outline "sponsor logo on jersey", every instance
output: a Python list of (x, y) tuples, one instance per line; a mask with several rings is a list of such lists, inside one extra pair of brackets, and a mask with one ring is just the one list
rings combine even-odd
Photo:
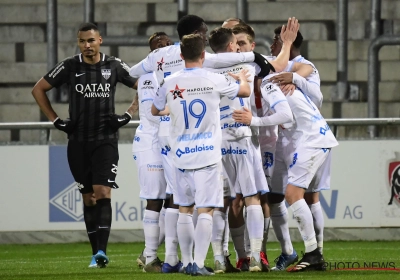
[(160, 122), (169, 122), (170, 121), (170, 117), (168, 116), (161, 116), (160, 118)]
[(203, 87), (199, 88), (190, 88), (186, 89), (186, 91), (188, 94), (189, 95), (207, 94), (211, 94), (213, 91), (213, 87)]
[(232, 68), (219, 72), (216, 73), (220, 74), (223, 74), (228, 75), (228, 73), (237, 73), (244, 69), (244, 67), (243, 66), (240, 66)]
[(101, 69), (101, 73), (104, 79), (108, 80), (111, 76), (111, 69)]
[(175, 64), (179, 64), (183, 62), (183, 60), (181, 59), (176, 60), (167, 62), (165, 62), (165, 66), (172, 66), (170, 67), (177, 65)]
[(176, 154), (178, 157), (179, 158), (183, 155), (193, 153), (202, 152), (207, 151), (214, 150), (214, 146), (212, 145), (204, 145), (204, 144), (201, 146), (196, 145), (195, 147), (184, 147), (182, 151), (179, 147), (178, 150), (177, 149)]
[(172, 93), (174, 101), (177, 97), (178, 97), (182, 99), (183, 99), (182, 93), (186, 90), (184, 89), (180, 89), (178, 85), (176, 83), (175, 89), (169, 91)]
[(388, 173), (388, 178), (389, 184), (391, 191), (390, 199), (388, 205), (392, 205), (394, 199), (397, 203), (395, 204), (400, 205), (400, 161), (389, 162)]
[(161, 154), (165, 155), (166, 157), (168, 153), (171, 149), (169, 146), (163, 146), (165, 147), (161, 148)]
[(221, 129), (233, 128), (237, 128), (245, 126), (249, 126), (248, 125), (241, 123), (236, 122), (232, 123), (226, 123), (222, 124)]
[(241, 155), (245, 155), (247, 154), (247, 150), (245, 149), (241, 149), (238, 147), (234, 148), (233, 149), (231, 145), (228, 149), (224, 148), (221, 148), (221, 153), (223, 156), (226, 155), (232, 154)]
[(163, 171), (163, 165), (161, 164), (147, 164), (147, 170), (150, 171)]
[(152, 81), (150, 80), (146, 80), (143, 82), (143, 86), (144, 84), (146, 86), (147, 84), (147, 86), (152, 85)]
[(163, 71), (163, 67), (162, 69), (164, 63), (163, 56), (160, 61), (157, 62), (157, 71)]
[(103, 84), (91, 83), (93, 84), (85, 84), (87, 85), (80, 84), (76, 84), (75, 87), (75, 91), (82, 94), (85, 98), (102, 97), (106, 97), (106, 98), (110, 97), (110, 92), (111, 84), (107, 83)]
[(50, 78), (55, 78), (64, 68), (65, 70), (64, 63), (65, 62), (61, 62), (49, 75)]
[(177, 142), (185, 141), (198, 140), (208, 139), (212, 138), (212, 132), (201, 132), (203, 133), (199, 133), (187, 134), (179, 135), (177, 138)]

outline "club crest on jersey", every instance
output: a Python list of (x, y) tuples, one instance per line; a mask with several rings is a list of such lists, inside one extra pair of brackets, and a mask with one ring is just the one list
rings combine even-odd
[(162, 57), (161, 60), (162, 61), (157, 62), (157, 71), (163, 71), (162, 65), (163, 67), (164, 61)]
[(111, 69), (103, 69), (102, 68), (101, 73), (104, 79), (108, 80), (111, 76)]
[(186, 90), (184, 89), (180, 89), (178, 85), (176, 83), (175, 89), (169, 91), (172, 93), (174, 101), (177, 97), (178, 97), (182, 99), (183, 99), (182, 93)]
[(400, 161), (396, 160), (398, 161), (391, 162), (389, 163), (388, 176), (389, 185), (391, 189), (391, 193), (390, 198), (388, 205), (392, 205), (393, 201), (394, 198), (399, 205), (400, 203)]

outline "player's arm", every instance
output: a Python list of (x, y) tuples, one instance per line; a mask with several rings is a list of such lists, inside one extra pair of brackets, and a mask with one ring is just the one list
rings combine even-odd
[(32, 90), (32, 94), (44, 115), (52, 122), (54, 122), (54, 121), (58, 116), (52, 107), (46, 92), (52, 89), (53, 87), (50, 83), (43, 78), (41, 78), (35, 85)]
[(251, 82), (250, 78), (253, 76), (250, 74), (248, 69), (243, 69), (237, 74), (233, 74), (230, 72), (228, 72), (229, 75), (239, 82), (239, 88), (237, 93), (237, 97), (249, 97), (251, 93), (251, 88), (249, 83)]
[(269, 62), (273, 65), (274, 69), (275, 67), (276, 72), (280, 72), (284, 70), (286, 67), (288, 63), (290, 55), (290, 51), (292, 43), (293, 43), (297, 36), (297, 33), (299, 29), (300, 25), (297, 19), (293, 17), (289, 18), (286, 26), (282, 26), (280, 37), (283, 43), (282, 48), (279, 54), (276, 58), (275, 60)]
[[(132, 103), (128, 109), (127, 110), (127, 111), (132, 117), (139, 109), (139, 107), (138, 94), (136, 94), (134, 99)], [(136, 84), (137, 86), (137, 83)]]
[(162, 85), (157, 92), (155, 97), (151, 108), (151, 112), (153, 116), (161, 116), (161, 114), (160, 113), (165, 110), (166, 104), (166, 90)]
[(293, 73), (293, 83), (299, 88), (308, 96), (309, 96), (312, 102), (319, 108), (321, 108), (323, 100), (323, 95), (320, 89), (320, 85), (312, 80), (308, 80), (303, 77), (297, 73)]
[(156, 65), (153, 65), (153, 52), (152, 52), (144, 59), (130, 68), (129, 71), (129, 75), (133, 77), (137, 78), (145, 74), (152, 72), (156, 70)]
[(213, 54), (206, 52), (205, 55), (205, 59), (203, 65), (203, 67), (208, 68), (222, 68), (231, 66), (237, 64), (247, 62), (252, 62), (255, 60), (255, 56), (253, 52), (233, 53), (223, 53)]

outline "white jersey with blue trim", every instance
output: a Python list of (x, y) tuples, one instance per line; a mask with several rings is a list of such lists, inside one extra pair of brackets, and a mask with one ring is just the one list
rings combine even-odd
[(151, 149), (158, 145), (158, 133), (160, 121), (160, 117), (153, 116), (151, 113), (151, 107), (155, 96), (159, 86), (157, 79), (154, 73), (150, 73), (142, 76), (138, 79), (138, 87), (137, 91), (139, 104), (139, 113), (140, 123), (136, 131), (133, 142), (132, 149), (133, 152), (143, 151)]
[[(314, 64), (300, 55), (299, 55), (290, 61), (295, 62), (297, 62), (309, 65), (313, 68), (313, 72), (308, 76), (306, 78), (308, 82), (314, 83), (318, 85), (319, 87), (321, 82), (319, 73), (317, 69)], [(290, 72), (291, 68), (291, 66), (289, 69)]]
[[(131, 67), (129, 71), (129, 74), (134, 77), (139, 77), (144, 74), (155, 71), (159, 84), (166, 77), (184, 68), (185, 64), (181, 57), (180, 44), (179, 42), (173, 45), (158, 49), (157, 49), (150, 53), (147, 57), (137, 64)], [(245, 62), (254, 62), (254, 52), (238, 53), (227, 53), (213, 54), (206, 52), (205, 56), (205, 60), (203, 64), (204, 67), (214, 68), (229, 67), (229, 66)]]
[[(261, 100), (262, 106), (262, 115), (267, 116), (271, 115), (275, 113), (273, 109), (275, 105), (281, 102), (288, 102), (285, 96), (276, 84), (275, 84), (267, 80), (280, 73), (274, 73), (264, 77), (262, 82), (260, 88), (262, 96)], [(261, 146), (264, 138), (277, 138), (278, 129), (276, 125), (271, 126), (264, 126), (259, 128), (259, 136), (260, 144)], [(269, 143), (271, 141), (265, 141)]]
[[(242, 98), (238, 97), (232, 100), (226, 96), (221, 98), (220, 107), (220, 115), (222, 135), (222, 140), (234, 140), (239, 139), (243, 137), (248, 137), (252, 136), (252, 132), (250, 126), (240, 123), (233, 121), (232, 115), (234, 110), (239, 110), (245, 107), (251, 109), (250, 98)], [(228, 72), (235, 74), (239, 73), (242, 69), (248, 69), (250, 76), (252, 80), (249, 84), (251, 89), (251, 95), (253, 94), (254, 84), (255, 69), (254, 65), (245, 63), (247, 64), (240, 64), (229, 67), (223, 68), (214, 69), (210, 68), (203, 68), (209, 71), (220, 74), (222, 74), (233, 83), (237, 83), (234, 78), (229, 75), (228, 76)]]
[(221, 149), (222, 133), (220, 127), (220, 108), (219, 110), (220, 99), (224, 96), (234, 99), (236, 98), (239, 90), (239, 85), (230, 81), (222, 75), (210, 72), (201, 68), (186, 68), (166, 78), (158, 93), (154, 101), (154, 106), (159, 110), (163, 110), (168, 102), (171, 120), (170, 131), (170, 139), (171, 151), (174, 155), (173, 160), (175, 166), (181, 169), (196, 169), (205, 167), (216, 163), (221, 160)]
[(301, 144), (303, 147), (320, 148), (331, 148), (337, 146), (338, 143), (329, 126), (314, 103), (310, 99), (307, 95), (296, 89), (293, 94), (286, 97), (294, 117), (294, 123), (292, 127), (282, 130), (283, 135), (290, 141), (294, 141)]

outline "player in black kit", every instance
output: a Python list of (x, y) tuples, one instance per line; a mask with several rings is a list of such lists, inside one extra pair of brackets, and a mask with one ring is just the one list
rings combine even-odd
[[(129, 66), (119, 59), (114, 57), (110, 57), (100, 52), (100, 47), (102, 40), (97, 26), (91, 23), (86, 23), (81, 25), (77, 33), (78, 43), (81, 53), (65, 59), (38, 81), (31, 92), (43, 112), (56, 128), (68, 134), (68, 160), (71, 172), (83, 197), (84, 207), (84, 219), (93, 254), (89, 267), (104, 267), (110, 262), (106, 254), (106, 250), (111, 227), (112, 216), (111, 199), (111, 188), (119, 188), (115, 182), (119, 157), (118, 150), (118, 128), (128, 123), (137, 107), (134, 101), (130, 107), (124, 115), (115, 115), (115, 100), (116, 84), (120, 82), (133, 89), (136, 79), (129, 76)], [(52, 107), (46, 93), (54, 87), (58, 87), (66, 83), (69, 88), (69, 118), (64, 120), (60, 119)]]

